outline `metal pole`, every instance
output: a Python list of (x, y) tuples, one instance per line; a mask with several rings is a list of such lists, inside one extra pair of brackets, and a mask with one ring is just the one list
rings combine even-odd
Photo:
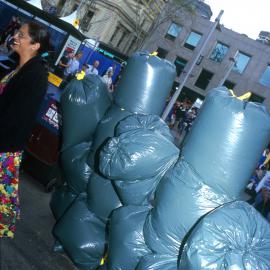
[(162, 119), (165, 120), (170, 112), (173, 106), (181, 92), (181, 91), (185, 84), (190, 74), (199, 58), (201, 54), (208, 42), (211, 36), (215, 30), (220, 21), (220, 19), (222, 15), (224, 12), (222, 9), (219, 14), (215, 20), (215, 22), (212, 27), (210, 31), (205, 39), (197, 53), (193, 59), (191, 63), (189, 68), (183, 76), (182, 81), (175, 93), (171, 99), (169, 103), (165, 109), (162, 116)]
[(89, 62), (94, 52), (94, 50), (95, 52), (97, 48), (99, 43), (99, 38), (101, 37), (96, 37), (98, 38), (91, 38), (95, 40), (94, 47), (93, 48), (91, 47), (92, 50), (87, 57), (85, 63), (88, 63), (88, 60)]
[(228, 77), (234, 66), (236, 62), (236, 59), (238, 55), (238, 50), (233, 57), (229, 59), (231, 62), (228, 69), (226, 73), (219, 83), (218, 86), (222, 86), (223, 85), (225, 81)]

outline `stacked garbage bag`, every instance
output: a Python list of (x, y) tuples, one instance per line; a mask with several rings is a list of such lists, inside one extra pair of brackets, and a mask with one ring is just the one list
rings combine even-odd
[(91, 169), (86, 162), (86, 159), (90, 150), (94, 132), (97, 124), (101, 119), (108, 108), (111, 104), (106, 87), (100, 77), (95, 75), (85, 77), (83, 80), (73, 80), (65, 89), (61, 96), (61, 109), (63, 117), (62, 120), (62, 143), (60, 159), (62, 170), (62, 175), (65, 180), (65, 184), (56, 190), (53, 195), (51, 201), (51, 208), (56, 219), (59, 219), (74, 200), (80, 193), (85, 193), (89, 177), (91, 173)]
[[(96, 124), (94, 135), (86, 136), (74, 145), (68, 146), (62, 151), (68, 153), (61, 160), (67, 167), (63, 173), (67, 183), (53, 194), (51, 206), (57, 220), (53, 233), (59, 249), (65, 251), (79, 269), (122, 270), (147, 270), (270, 269), (270, 226), (259, 213), (246, 203), (241, 201), (242, 193), (263, 150), (270, 140), (270, 114), (263, 105), (238, 99), (224, 87), (216, 88), (209, 92), (181, 151), (173, 143), (173, 139), (169, 129), (163, 120), (159, 117), (165, 105), (165, 100), (173, 82), (175, 74), (175, 68), (165, 60), (141, 52), (135, 54), (129, 61), (115, 94), (113, 102), (104, 115)], [(92, 114), (82, 116), (83, 122), (92, 121)], [(70, 97), (65, 103), (74, 103)]]
[[(191, 132), (186, 140), (179, 158), (173, 166), (168, 166), (168, 170), (157, 186), (150, 207), (146, 208), (142, 203), (139, 208), (137, 203), (129, 201), (128, 205), (113, 211), (110, 224), (108, 250), (107, 269), (161, 270), (229, 269), (265, 269), (269, 267), (270, 260), (266, 254), (270, 247), (270, 227), (263, 217), (244, 202), (238, 201), (261, 153), (270, 139), (270, 121), (269, 114), (263, 106), (237, 99), (225, 88), (219, 88), (211, 91), (207, 96), (203, 106)], [(125, 175), (128, 182), (129, 169), (123, 166), (129, 162), (118, 162), (124, 160), (137, 165), (137, 155), (133, 155), (135, 149), (141, 153), (140, 143), (130, 146), (126, 152), (123, 144), (118, 145), (116, 150), (109, 157), (107, 149), (116, 141), (121, 143), (121, 135), (110, 140), (101, 152), (100, 170), (111, 179), (115, 179), (119, 165), (126, 170), (125, 174), (120, 170), (123, 182)], [(141, 137), (141, 141), (148, 142)], [(258, 264), (262, 268), (255, 268)], [(203, 238), (206, 232), (208, 237)], [(116, 157), (115, 153), (121, 155)]]
[[(106, 233), (110, 216), (113, 210), (119, 208), (132, 192), (128, 186), (121, 185), (121, 179), (117, 182), (118, 188), (114, 187), (114, 183), (99, 171), (99, 154), (103, 146), (109, 138), (115, 135), (117, 123), (126, 117), (140, 114), (144, 116), (162, 113), (166, 99), (172, 86), (176, 73), (174, 65), (167, 61), (143, 52), (137, 52), (129, 59), (114, 97), (114, 101), (108, 105), (110, 98), (104, 90), (105, 84), (100, 83), (100, 77), (87, 75), (82, 81), (72, 81), (65, 90), (61, 99), (63, 123), (63, 143), (61, 156), (63, 177), (66, 183), (52, 194), (51, 207), (57, 221), (52, 231), (56, 241), (55, 249), (66, 253), (79, 269), (96, 269), (106, 256), (107, 237)], [(164, 158), (165, 165), (160, 159), (160, 170), (151, 175), (147, 172), (147, 177), (152, 178), (144, 183), (148, 190), (145, 195), (146, 199), (142, 198), (139, 192), (145, 189), (140, 183), (135, 197), (140, 202), (152, 199), (155, 187), (166, 171), (166, 167), (173, 163), (172, 158), (178, 157), (178, 150), (170, 141), (171, 149), (164, 150), (168, 156)], [(130, 129), (120, 124), (116, 134), (123, 133), (130, 130), (135, 133), (135, 129), (142, 131), (143, 129), (163, 137), (162, 132), (168, 137), (163, 144), (167, 148), (167, 140), (172, 140), (168, 127), (156, 115), (147, 120), (130, 120)], [(120, 199), (119, 192), (121, 188), (125, 190)], [(150, 139), (149, 134), (144, 137)], [(91, 84), (85, 85), (90, 80)], [(160, 146), (156, 151), (161, 151)], [(136, 135), (135, 140), (140, 135)], [(131, 177), (135, 172), (131, 172)]]

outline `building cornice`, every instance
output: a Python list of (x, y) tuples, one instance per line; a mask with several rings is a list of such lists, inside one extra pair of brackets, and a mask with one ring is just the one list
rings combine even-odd
[[(122, 7), (117, 4), (112, 2), (112, 1), (99, 0), (98, 2), (99, 6), (101, 4), (102, 6), (102, 3), (104, 7), (106, 7), (110, 6), (110, 9), (115, 11), (117, 13), (122, 16), (122, 18), (126, 19), (126, 22), (128, 22), (130, 27), (133, 29), (135, 29), (137, 23), (127, 14)], [(146, 35), (146, 31), (143, 28), (142, 30), (141, 28), (143, 36), (145, 33)]]

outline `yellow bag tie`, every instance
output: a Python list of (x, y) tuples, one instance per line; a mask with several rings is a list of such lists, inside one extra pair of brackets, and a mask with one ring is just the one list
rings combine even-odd
[(238, 97), (237, 97), (233, 91), (234, 90), (229, 89), (230, 92), (232, 96), (240, 100), (246, 100), (250, 98), (252, 94), (250, 91)]
[(158, 54), (158, 52), (156, 51), (153, 52), (148, 55), (153, 56), (157, 56)]
[(103, 258), (102, 258), (100, 262), (100, 266), (104, 265), (107, 259), (108, 255), (108, 253), (106, 253)]
[(76, 74), (76, 76), (77, 80), (81, 80), (84, 79), (84, 78), (86, 74), (84, 71), (82, 71)]

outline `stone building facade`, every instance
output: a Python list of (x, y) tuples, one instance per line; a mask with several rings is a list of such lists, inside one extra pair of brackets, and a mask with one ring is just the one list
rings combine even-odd
[(62, 5), (60, 0), (58, 5), (60, 9), (59, 13), (63, 16), (70, 14), (73, 10), (77, 9), (77, 13), (80, 24), (80, 31), (88, 37), (108, 45), (108, 47), (125, 55), (130, 55), (133, 51), (137, 49), (144, 39), (150, 26), (155, 18), (160, 12), (165, 4), (166, 0), (143, 0), (139, 1), (133, 0), (102, 0), (96, 1), (86, 0), (76, 1), (66, 0)]
[[(180, 98), (188, 97), (193, 101), (198, 97), (203, 99), (207, 92), (211, 89), (220, 85), (224, 81), (226, 86), (235, 91), (236, 95), (240, 95), (248, 91), (252, 92), (251, 100), (261, 102), (270, 108), (270, 46), (264, 44), (249, 38), (245, 35), (240, 34), (219, 25), (208, 41), (189, 77), (181, 93)], [(153, 35), (149, 38), (143, 48), (148, 51), (157, 51), (159, 56), (167, 59), (176, 65), (178, 74), (174, 84), (174, 88), (178, 86), (189, 67), (192, 61), (200, 49), (211, 29), (214, 23), (203, 16), (181, 11), (173, 21), (168, 21), (159, 26)]]

